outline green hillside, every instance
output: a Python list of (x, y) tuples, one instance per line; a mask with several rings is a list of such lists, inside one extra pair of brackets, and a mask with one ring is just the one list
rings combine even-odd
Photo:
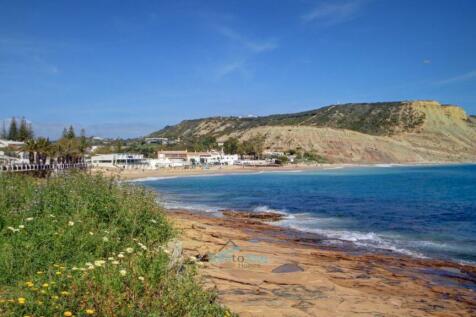
[(200, 135), (210, 135), (218, 137), (235, 132), (239, 132), (262, 126), (304, 126), (327, 127), (352, 130), (373, 135), (391, 135), (398, 132), (412, 131), (424, 123), (425, 115), (411, 107), (409, 102), (380, 102), (378, 103), (355, 103), (329, 106), (313, 110), (297, 113), (272, 115), (252, 118), (228, 117), (214, 117), (191, 120), (185, 120), (175, 126), (168, 126), (161, 130), (152, 133), (150, 137), (167, 137), (172, 138), (183, 137), (194, 137)]

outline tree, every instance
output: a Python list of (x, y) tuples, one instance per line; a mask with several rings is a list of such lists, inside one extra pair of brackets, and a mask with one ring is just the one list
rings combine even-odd
[(48, 157), (50, 153), (50, 149), (52, 145), (48, 138), (45, 138), (41, 137), (36, 140), (37, 158), (36, 157), (37, 163), (44, 164), (45, 164)]
[(31, 164), (35, 163), (37, 158), (36, 159), (37, 151), (37, 145), (35, 140), (34, 139), (30, 139), (26, 141), (24, 146), (23, 147), (23, 151), (28, 152), (29, 156), (29, 160)]
[(17, 138), (19, 141), (23, 141), (23, 142), (29, 139), (33, 138), (33, 134), (32, 130), (31, 125), (28, 124), (24, 117), (23, 117), (20, 122), (20, 126), (18, 130), (18, 133)]
[(66, 138), (70, 139), (74, 139), (76, 136), (74, 129), (72, 125), (70, 125), (67, 131), (67, 133)]
[(0, 138), (2, 139), (6, 139), (8, 135), (7, 134), (5, 123), (5, 121), (3, 121), (2, 124), (2, 129), (0, 133)]
[(17, 125), (15, 117), (13, 117), (10, 122), (10, 124), (8, 134), (8, 139), (16, 141), (18, 137), (18, 132)]
[(86, 151), (89, 145), (86, 135), (86, 133), (84, 129), (81, 129), (79, 140), (78, 149), (81, 156), (83, 158), (86, 153)]
[(249, 139), (242, 142), (240, 145), (238, 152), (242, 155), (247, 154), (245, 155), (250, 155), (254, 156), (255, 159), (260, 158), (262, 154), (264, 146), (265, 136), (261, 135), (262, 134), (257, 134)]
[(225, 141), (223, 145), (224, 152), (227, 154), (238, 154), (239, 148), (239, 141), (238, 139), (234, 137), (231, 137)]

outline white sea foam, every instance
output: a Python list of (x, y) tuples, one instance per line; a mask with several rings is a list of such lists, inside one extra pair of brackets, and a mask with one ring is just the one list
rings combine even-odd
[(373, 232), (360, 232), (344, 230), (337, 230), (318, 228), (312, 226), (318, 223), (323, 224), (323, 222), (329, 224), (340, 220), (333, 218), (318, 218), (310, 219), (308, 214), (307, 217), (307, 221), (298, 216), (298, 221), (283, 221), (279, 224), (298, 231), (314, 233), (321, 235), (331, 240), (336, 240), (329, 243), (338, 245), (343, 241), (350, 242), (357, 246), (369, 249), (377, 249), (391, 251), (415, 257), (425, 258), (425, 256), (419, 252), (408, 249), (400, 245), (397, 240), (382, 236)]
[(294, 219), (295, 217), (294, 215), (289, 213), (287, 210), (283, 209), (275, 209), (268, 207), (270, 206), (263, 205), (261, 206), (259, 206), (253, 209), (254, 212), (274, 213), (280, 214), (286, 216), (283, 218), (288, 219)]

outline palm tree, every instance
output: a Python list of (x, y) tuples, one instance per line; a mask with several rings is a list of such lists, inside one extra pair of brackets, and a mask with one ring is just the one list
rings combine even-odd
[(32, 164), (36, 162), (37, 150), (37, 144), (35, 140), (34, 139), (30, 139), (26, 141), (22, 148), (23, 151), (28, 152), (30, 164)]
[(51, 142), (46, 138), (41, 137), (36, 140), (38, 155), (37, 154), (38, 163), (40, 163), (45, 164), (51, 147)]

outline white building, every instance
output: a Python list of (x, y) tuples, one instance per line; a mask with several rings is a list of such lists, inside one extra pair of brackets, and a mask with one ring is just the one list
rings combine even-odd
[(16, 141), (1, 139), (0, 140), (0, 148), (6, 148), (19, 149), (23, 146), (26, 144), (24, 142)]
[(144, 159), (143, 154), (115, 153), (112, 154), (108, 154), (96, 155), (91, 157), (91, 165), (95, 167), (108, 167), (131, 168), (143, 168), (147, 166), (147, 162)]
[(157, 160), (152, 164), (162, 167), (179, 167), (201, 165), (234, 165), (237, 160), (238, 162), (238, 155), (227, 155), (222, 152), (213, 151), (207, 152), (189, 152), (186, 150), (184, 151), (159, 151), (157, 155)]
[[(25, 144), (24, 142), (0, 139), (0, 146), (2, 157), (2, 164), (8, 163), (13, 164), (29, 164), (29, 153), (23, 151), (22, 148)], [(8, 155), (4, 152), (11, 152)]]

